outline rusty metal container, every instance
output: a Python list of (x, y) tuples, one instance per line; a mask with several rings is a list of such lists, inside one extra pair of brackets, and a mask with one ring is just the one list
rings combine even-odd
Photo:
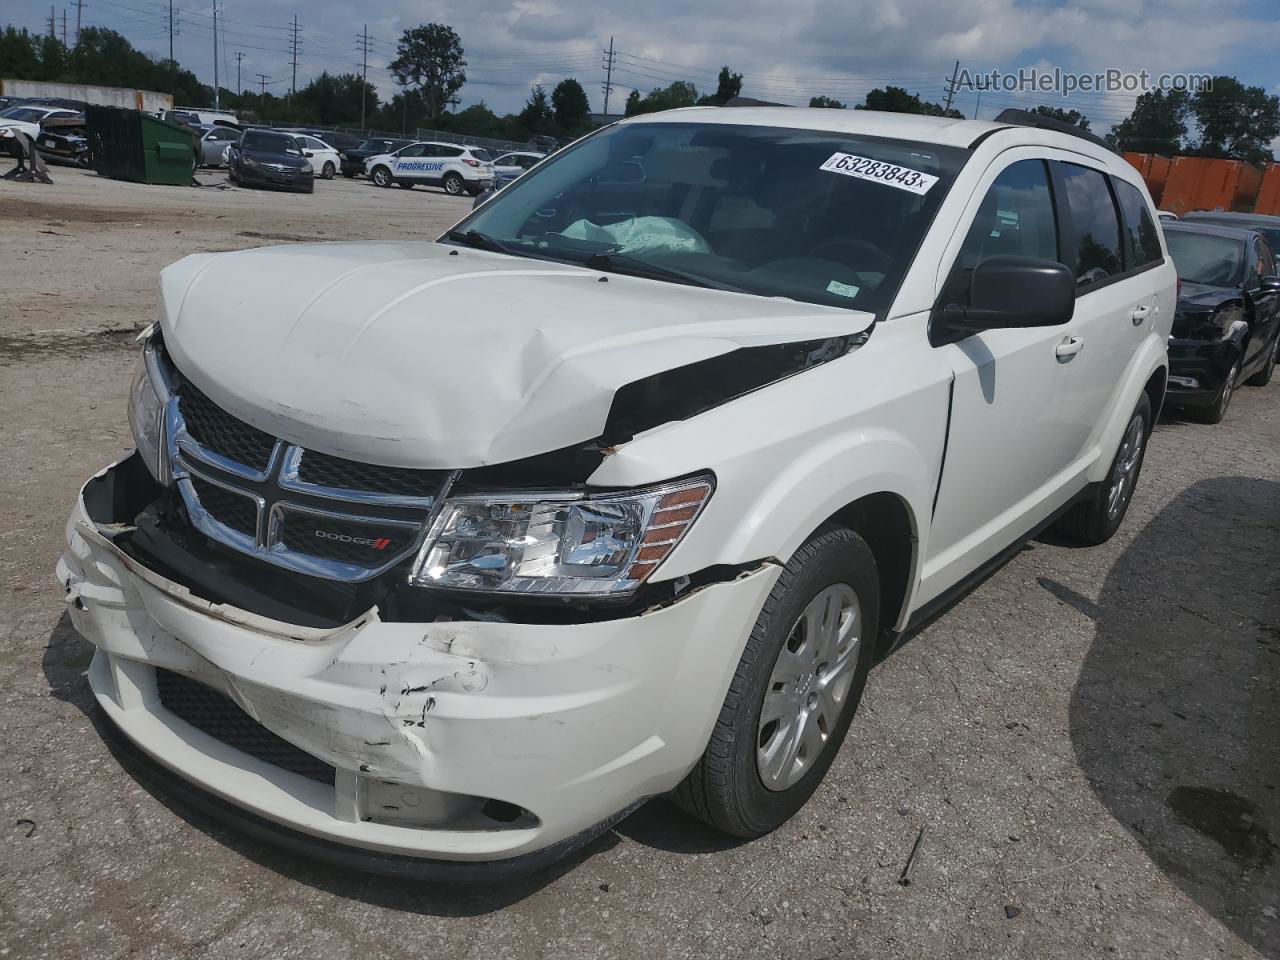
[(1274, 164), (1269, 164), (1263, 175), (1254, 210), (1255, 214), (1280, 215), (1280, 165)]
[(1174, 158), (1161, 199), (1161, 208), (1180, 215), (1194, 210), (1213, 211), (1252, 211), (1261, 185), (1263, 171), (1249, 163), (1223, 159), (1179, 156)]
[(1171, 167), (1171, 159), (1157, 154), (1131, 152), (1123, 153), (1124, 159), (1137, 169), (1142, 176), (1154, 203), (1159, 207), (1162, 203), (1162, 197), (1168, 178)]

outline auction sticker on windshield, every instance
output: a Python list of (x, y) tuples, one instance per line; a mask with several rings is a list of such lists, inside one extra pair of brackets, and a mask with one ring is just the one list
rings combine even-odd
[(878, 161), (851, 154), (836, 152), (821, 165), (821, 170), (881, 183), (920, 195), (926, 194), (937, 181), (937, 177), (920, 171), (883, 161)]

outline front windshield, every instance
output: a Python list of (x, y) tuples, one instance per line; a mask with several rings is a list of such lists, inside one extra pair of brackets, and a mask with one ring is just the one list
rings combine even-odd
[(1165, 236), (1169, 252), (1174, 261), (1178, 275), (1182, 280), (1192, 283), (1217, 286), (1234, 286), (1239, 282), (1244, 256), (1244, 246), (1242, 241), (1217, 235), (1167, 230)]
[(967, 151), (956, 148), (827, 132), (709, 123), (648, 122), (618, 125), (570, 147), (512, 184), (458, 227), (454, 237), (475, 230), (514, 254), (577, 262), (607, 270), (625, 257), (627, 272), (638, 272), (638, 262), (696, 282), (758, 294), (871, 311), (886, 310)]
[(245, 149), (269, 153), (286, 154), (301, 156), (302, 152), (295, 138), (276, 134), (258, 133), (250, 133), (244, 134), (244, 145)]
[(0, 113), (0, 118), (9, 119), (27, 122), (37, 122), (43, 119), (46, 115), (48, 111), (18, 106), (20, 107), (12, 107)]

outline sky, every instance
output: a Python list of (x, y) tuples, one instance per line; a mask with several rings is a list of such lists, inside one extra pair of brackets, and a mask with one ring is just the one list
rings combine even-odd
[[(320, 73), (358, 71), (359, 36), (366, 26), (370, 37), (369, 77), (386, 99), (397, 90), (386, 68), (402, 30), (426, 22), (446, 22), (459, 33), (466, 53), (468, 82), (460, 93), (463, 107), (483, 101), (499, 114), (519, 109), (534, 82), (550, 87), (566, 76), (584, 84), (596, 112), (602, 110), (603, 54), (612, 36), (617, 54), (609, 112), (619, 112), (628, 93), (689, 79), (702, 91), (713, 91), (722, 63), (744, 75), (743, 95), (804, 105), (812, 95), (824, 94), (854, 104), (871, 88), (894, 84), (940, 103), (956, 60), (973, 73), (1020, 68), (1224, 73), (1280, 94), (1280, 5), (1274, 0), (1087, 0), (786, 0), (648, 0), (644, 4), (617, 0), (367, 0), (363, 4), (330, 0), (218, 0), (220, 81), (234, 87), (238, 52), (242, 88), (258, 87), (258, 73), (269, 76), (268, 89), (281, 95), (290, 89), (289, 23), (296, 13), (301, 30), (298, 86)], [(1068, 98), (1026, 92), (977, 94), (961, 89), (954, 104), (968, 115), (989, 119), (1002, 109), (1047, 103), (1081, 110), (1102, 133), (1129, 113), (1135, 94), (1078, 93)], [(149, 54), (168, 55), (169, 0), (84, 0), (83, 24), (112, 27)], [(214, 79), (213, 0), (174, 0), (174, 57), (208, 84)], [(0, 23), (47, 31), (51, 5), (43, 0), (4, 0)], [(77, 8), (68, 0), (51, 4), (60, 33), (64, 9), (73, 40)]]

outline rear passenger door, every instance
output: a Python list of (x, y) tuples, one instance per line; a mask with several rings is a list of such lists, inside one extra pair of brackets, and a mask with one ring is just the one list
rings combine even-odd
[(1069, 240), (1068, 263), (1075, 271), (1078, 289), (1073, 333), (1080, 338), (1080, 351), (1070, 363), (1071, 373), (1063, 399), (1070, 427), (1075, 458), (1082, 458), (1090, 467), (1097, 458), (1113, 453), (1097, 447), (1113, 406), (1132, 399), (1123, 396), (1121, 382), (1130, 360), (1153, 324), (1156, 311), (1155, 276), (1150, 270), (1137, 268), (1114, 191), (1128, 185), (1112, 180), (1100, 166), (1082, 158), (1052, 163), (1061, 212)]

